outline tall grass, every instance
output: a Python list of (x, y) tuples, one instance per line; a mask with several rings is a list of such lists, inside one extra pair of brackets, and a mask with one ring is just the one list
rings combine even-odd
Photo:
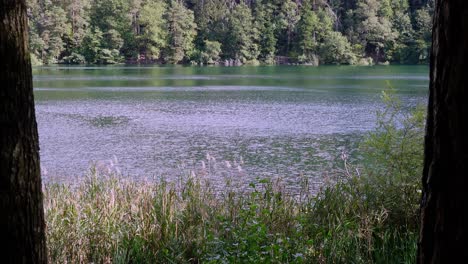
[(261, 181), (256, 185), (251, 184), (251, 190), (243, 192), (233, 188), (216, 193), (201, 177), (187, 176), (179, 184), (159, 182), (150, 184), (130, 182), (94, 171), (79, 186), (49, 185), (45, 188), (45, 203), (48, 228), (48, 243), (51, 262), (70, 262), (159, 263), (178, 262), (262, 262), (266, 261), (287, 262), (299, 261), (303, 247), (301, 240), (301, 212), (304, 206), (298, 202), (294, 196), (289, 196), (271, 181)]
[(260, 180), (245, 189), (238, 188), (227, 181), (225, 188), (214, 190), (205, 176), (190, 173), (173, 182), (148, 183), (127, 181), (112, 174), (93, 169), (84, 181), (75, 186), (60, 184), (50, 184), (45, 187), (45, 203), (49, 257), (51, 262), (85, 263), (315, 263), (409, 263), (415, 260), (418, 224), (417, 213), (419, 182), (422, 156), (423, 110), (418, 110), (398, 123), (401, 107), (397, 100), (387, 94), (383, 94), (388, 106), (379, 116), (378, 127), (363, 144), (362, 151), (367, 157), (363, 167), (352, 166), (343, 154), (343, 171), (336, 173), (331, 184), (325, 184), (316, 196), (306, 178), (301, 179), (300, 190), (291, 193), (282, 182), (269, 179)]

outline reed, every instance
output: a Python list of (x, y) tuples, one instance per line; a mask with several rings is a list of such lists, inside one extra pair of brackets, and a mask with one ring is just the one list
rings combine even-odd
[[(250, 184), (249, 188), (242, 191), (228, 185), (220, 191), (215, 191), (206, 179), (193, 174), (188, 175), (176, 183), (161, 182), (155, 183), (133, 182), (122, 179), (114, 175), (92, 171), (83, 182), (75, 186), (54, 184), (45, 186), (45, 204), (49, 253), (50, 261), (54, 263), (176, 263), (270, 263), (345, 262), (354, 259), (358, 262), (372, 262), (380, 260), (406, 262), (414, 261), (417, 229), (416, 221), (406, 221), (415, 217), (413, 208), (400, 208), (395, 200), (399, 215), (393, 214), (393, 206), (385, 207), (384, 198), (378, 194), (386, 191), (376, 188), (386, 188), (390, 192), (412, 192), (397, 186), (374, 186), (357, 175), (350, 175), (322, 188), (317, 195), (312, 195), (312, 190), (306, 179), (302, 180), (300, 192), (288, 192), (283, 182), (264, 179)], [(412, 196), (412, 202), (416, 204), (418, 197)]]

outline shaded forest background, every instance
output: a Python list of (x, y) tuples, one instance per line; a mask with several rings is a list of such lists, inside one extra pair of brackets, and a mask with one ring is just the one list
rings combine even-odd
[(321, 64), (354, 64), (393, 63), (410, 64), (427, 63), (430, 49), (433, 0), (234, 0), (28, 0), (29, 35), (32, 61), (34, 65), (59, 63), (70, 64), (157, 63), (177, 64), (181, 63), (204, 64), (215, 64), (222, 63), (227, 65), (292, 63), (316, 65)]

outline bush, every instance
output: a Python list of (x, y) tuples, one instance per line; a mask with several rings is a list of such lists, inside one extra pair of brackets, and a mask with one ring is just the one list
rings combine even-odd
[(73, 52), (70, 56), (63, 57), (61, 63), (68, 64), (84, 64), (86, 63), (85, 59), (83, 55), (79, 54)]
[(305, 65), (318, 66), (319, 66), (319, 56), (318, 56), (314, 54), (308, 55), (303, 55), (305, 54), (298, 56), (298, 62)]
[(406, 114), (399, 100), (393, 96), (391, 91), (381, 94), (386, 105), (385, 109), (377, 114), (377, 129), (369, 135), (362, 145), (361, 150), (365, 157), (365, 164), (360, 167), (353, 167), (345, 160), (344, 170), (334, 184), (325, 186), (310, 209), (308, 231), (313, 240), (315, 245), (320, 245), (315, 251), (314, 256), (327, 262), (341, 262), (360, 263), (364, 262), (389, 263), (413, 263), (416, 258), (419, 219), (418, 214), (420, 195), (420, 178), (422, 174), (423, 143), (425, 112), (421, 107), (417, 107), (411, 114)]
[(121, 63), (123, 60), (122, 56), (120, 56), (119, 51), (115, 49), (110, 50), (108, 49), (99, 49), (97, 55), (95, 59), (97, 64), (114, 64)]
[(30, 54), (31, 64), (33, 66), (39, 66), (43, 64), (42, 62), (35, 54), (31, 52)]
[(356, 57), (352, 50), (351, 45), (345, 36), (344, 36), (339, 32), (332, 31), (325, 35), (324, 42), (320, 46), (319, 53), (322, 60), (324, 64), (329, 64), (333, 63), (340, 64), (349, 64), (351, 65), (356, 63)]
[(218, 64), (219, 60), (220, 60), (221, 48), (221, 43), (220, 43), (216, 41), (211, 41), (205, 40), (204, 45), (205, 43), (205, 48), (203, 52), (201, 53), (201, 57), (202, 61), (206, 64)]

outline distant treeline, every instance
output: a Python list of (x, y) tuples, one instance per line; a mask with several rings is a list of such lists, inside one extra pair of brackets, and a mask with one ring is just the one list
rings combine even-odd
[(225, 64), (229, 65), (290, 63), (309, 64), (352, 64), (393, 63), (414, 64), (427, 62), (431, 38), (433, 0), (218, 0), (28, 0), (29, 33), (32, 64), (50, 64), (54, 63), (77, 64), (148, 63), (168, 63)]

